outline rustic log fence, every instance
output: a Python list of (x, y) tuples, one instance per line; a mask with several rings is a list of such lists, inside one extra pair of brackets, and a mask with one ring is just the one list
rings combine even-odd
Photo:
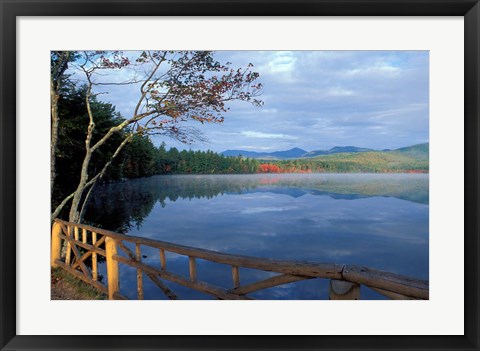
[[(429, 299), (429, 282), (364, 267), (348, 265), (267, 259), (227, 254), (144, 238), (125, 235), (86, 225), (55, 219), (52, 229), (51, 256), (51, 266), (61, 268), (106, 294), (109, 299), (127, 299), (120, 293), (119, 264), (124, 264), (136, 269), (137, 281), (137, 299), (143, 299), (143, 275), (147, 276), (170, 300), (179, 298), (163, 281), (167, 280), (210, 295), (218, 299), (252, 299), (248, 294), (267, 288), (308, 279), (322, 278), (330, 280), (329, 298), (333, 300), (341, 299), (360, 300), (360, 284), (365, 286), (391, 299)], [(231, 266), (232, 280), (231, 288), (225, 288), (201, 281), (197, 276), (196, 259), (200, 259)], [(189, 278), (168, 271), (166, 253), (168, 252), (188, 257)], [(277, 273), (275, 276), (249, 284), (241, 285), (240, 268), (248, 268)], [(141, 245), (158, 250), (159, 260), (158, 266), (148, 265), (142, 261)], [(107, 274), (106, 278), (107, 286), (98, 280), (98, 255), (105, 257)], [(135, 245), (134, 252), (127, 247), (126, 242)], [(61, 252), (65, 242), (66, 252)], [(118, 253), (123, 252), (123, 256)]]

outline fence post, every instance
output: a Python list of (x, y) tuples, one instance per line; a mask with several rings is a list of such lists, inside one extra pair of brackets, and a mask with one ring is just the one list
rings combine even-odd
[(330, 280), (329, 299), (332, 300), (360, 300), (360, 285), (353, 283), (345, 281), (337, 280)]
[(56, 222), (54, 222), (51, 235), (52, 235), (51, 242), (51, 267), (53, 268), (57, 267), (57, 265), (54, 261), (61, 258), (61, 238), (58, 236), (62, 233), (62, 229), (60, 224)]
[(72, 229), (73, 227), (69, 225), (67, 225), (67, 235), (66, 235), (68, 239), (65, 241), (67, 241), (65, 257), (65, 263), (68, 267), (70, 265), (71, 255), (71, 244), (70, 240), (72, 239)]
[(105, 243), (106, 255), (107, 272), (108, 290), (108, 296), (109, 300), (113, 300), (115, 294), (119, 292), (119, 277), (118, 262), (112, 258), (117, 254), (117, 247), (116, 243), (114, 239), (110, 237), (106, 237)]
[(240, 282), (239, 267), (237, 266), (232, 266), (232, 272), (233, 284), (233, 288), (237, 288), (240, 286)]

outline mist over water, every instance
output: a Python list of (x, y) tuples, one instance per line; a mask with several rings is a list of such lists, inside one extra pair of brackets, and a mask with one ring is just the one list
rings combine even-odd
[[(131, 235), (139, 236), (222, 252), (260, 257), (360, 265), (422, 279), (428, 279), (428, 250), (429, 244), (428, 218), (429, 209), (428, 174), (256, 174), (252, 175), (203, 175), (157, 176), (98, 186), (87, 210), (86, 220), (97, 226)], [(328, 299), (328, 280), (313, 279), (252, 293), (252, 297), (266, 299)], [(232, 285), (230, 267), (198, 260), (198, 278), (227, 288)], [(136, 292), (136, 278), (135, 271), (121, 265), (121, 292), (134, 299)], [(169, 271), (188, 276), (188, 258), (172, 254), (167, 257)], [(270, 273), (241, 269), (241, 283), (246, 283), (267, 277)], [(207, 296), (173, 284), (169, 284), (182, 299), (201, 299)], [(162, 293), (145, 279), (145, 299), (163, 299)], [(149, 264), (158, 265), (158, 251), (142, 247), (142, 253), (148, 257), (143, 260)], [(375, 299), (381, 297), (365, 288), (361, 297)]]

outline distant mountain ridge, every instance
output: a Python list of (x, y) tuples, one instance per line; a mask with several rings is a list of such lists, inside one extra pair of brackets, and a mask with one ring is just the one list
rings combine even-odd
[(363, 148), (352, 146), (336, 146), (328, 150), (317, 150), (309, 152), (303, 156), (306, 157), (313, 157), (317, 156), (324, 155), (339, 153), (353, 153), (360, 152), (375, 151), (377, 150), (367, 148)]
[(291, 149), (283, 151), (267, 152), (259, 152), (243, 150), (227, 150), (221, 153), (225, 156), (238, 156), (240, 155), (245, 157), (254, 158), (269, 158), (278, 159), (295, 158), (304, 157), (304, 155), (308, 153), (307, 151), (296, 147)]
[(419, 144), (407, 147), (400, 148), (395, 150), (391, 150), (393, 151), (401, 153), (408, 154), (412, 156), (427, 156), (428, 158), (429, 150), (429, 143), (422, 143), (424, 144)]
[(308, 152), (308, 151), (296, 147), (285, 151), (263, 152), (259, 152), (243, 150), (227, 150), (221, 153), (225, 156), (242, 156), (250, 158), (263, 159), (278, 159), (309, 158), (325, 155), (344, 153), (379, 152), (397, 152), (419, 157), (428, 157), (429, 147), (429, 143), (424, 143), (391, 150), (389, 149), (378, 150), (353, 146), (336, 146), (328, 150), (316, 150)]

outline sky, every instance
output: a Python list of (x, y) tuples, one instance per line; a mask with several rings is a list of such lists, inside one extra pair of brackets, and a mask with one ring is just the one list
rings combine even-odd
[[(329, 149), (335, 146), (353, 146), (377, 149), (392, 149), (427, 142), (429, 138), (429, 51), (217, 51), (214, 57), (221, 62), (232, 62), (232, 68), (245, 67), (249, 62), (254, 65), (253, 70), (260, 74), (258, 81), (263, 84), (263, 92), (260, 98), (265, 104), (261, 107), (256, 107), (246, 102), (238, 101), (229, 104), (230, 110), (224, 114), (225, 119), (222, 124), (196, 125), (208, 142), (185, 145), (171, 139), (151, 138), (157, 146), (164, 140), (168, 146), (183, 149), (223, 151), (229, 149), (237, 149), (266, 152), (284, 150), (298, 147), (308, 151)], [(130, 116), (138, 96), (137, 90), (116, 86), (108, 88), (110, 93), (98, 96), (100, 100), (112, 103), (123, 116)]]

